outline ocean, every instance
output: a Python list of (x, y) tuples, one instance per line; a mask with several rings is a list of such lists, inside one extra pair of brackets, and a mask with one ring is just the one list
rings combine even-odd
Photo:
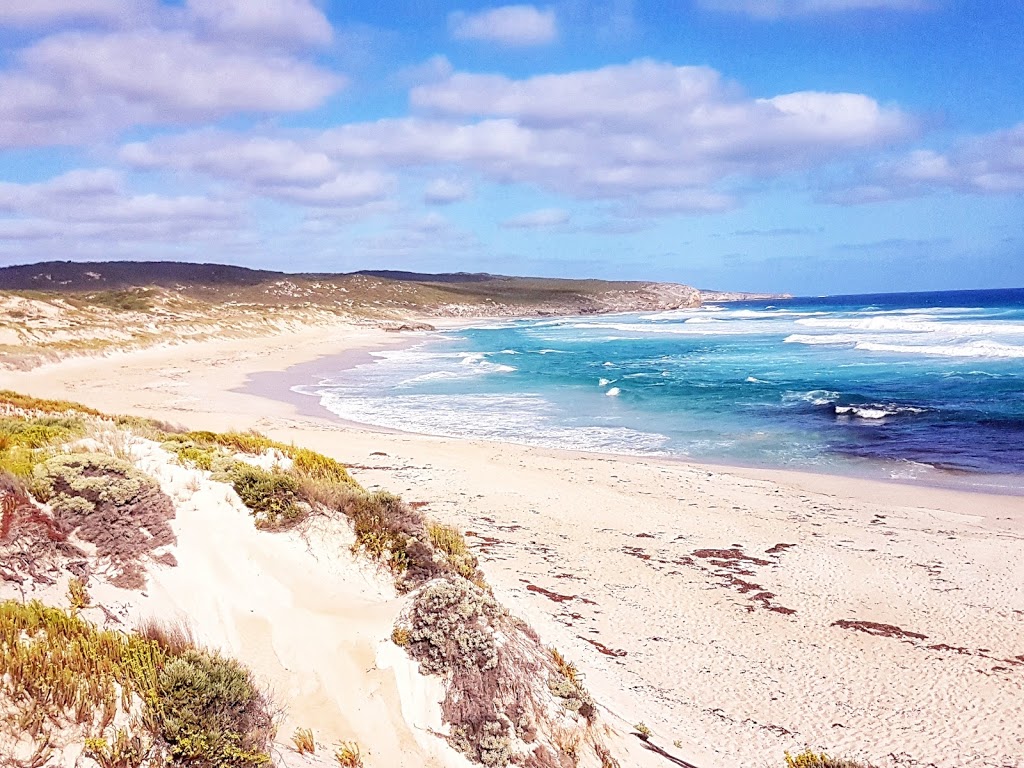
[(372, 361), (294, 390), (319, 397), (322, 405), (343, 419), (406, 431), (624, 454), (672, 456), (712, 463), (818, 471), (1024, 494), (1024, 289), (863, 295), (713, 304), (698, 309), (651, 313), (510, 320), (429, 335), (409, 348), (373, 352)]

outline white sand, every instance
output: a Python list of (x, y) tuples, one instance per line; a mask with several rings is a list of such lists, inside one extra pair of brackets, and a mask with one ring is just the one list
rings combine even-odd
[[(743, 470), (376, 432), (300, 414), (289, 404), (233, 392), (252, 371), (278, 370), (325, 353), (396, 341), (393, 333), (335, 328), (267, 339), (206, 343), (56, 364), (25, 373), (0, 372), (0, 388), (74, 399), (104, 410), (152, 416), (204, 429), (254, 428), (367, 468), (354, 470), (358, 479), (428, 503), (426, 512), (474, 532), (485, 571), (498, 596), (585, 670), (587, 686), (629, 724), (643, 719), (666, 750), (702, 768), (781, 765), (783, 751), (810, 746), (888, 766), (1024, 766), (1024, 500), (789, 472)], [(273, 647), (263, 668), (283, 679), (296, 719), (357, 731), (379, 716), (394, 740), (374, 748), (402, 751), (414, 737), (396, 721), (397, 693), (388, 691), (383, 710), (340, 711), (337, 691), (360, 663), (374, 665), (372, 634), (389, 631), (386, 601), (361, 609), (358, 595), (332, 592), (325, 582), (336, 563), (300, 567), (276, 549), (287, 545), (265, 535), (224, 556), (206, 575), (216, 594), (243, 593), (257, 571), (277, 585), (288, 611), (269, 610), (257, 597), (234, 599), (226, 615), (214, 596), (192, 595), (181, 608), (204, 615), (203, 626), (223, 627), (221, 641), (251, 657)], [(876, 635), (832, 624), (838, 621), (877, 622), (926, 637)], [(312, 651), (338, 653), (337, 668), (312, 668), (304, 659)], [(212, 546), (244, 536), (230, 528)], [(737, 549), (749, 560), (707, 551)], [(329, 638), (344, 625), (347, 645)], [(339, 619), (337, 605), (356, 619)], [(303, 627), (327, 632), (319, 640)]]

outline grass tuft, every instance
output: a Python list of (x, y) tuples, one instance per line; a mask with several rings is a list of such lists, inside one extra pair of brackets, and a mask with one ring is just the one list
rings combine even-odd
[(341, 768), (362, 768), (363, 763), (359, 746), (356, 742), (342, 742), (335, 751), (335, 758)]
[(78, 611), (87, 607), (92, 603), (84, 582), (77, 577), (73, 576), (68, 583), (68, 597), (70, 605), (73, 611)]
[(815, 753), (808, 749), (799, 754), (793, 755), (788, 752), (785, 753), (786, 768), (870, 768), (864, 764), (848, 760), (832, 758), (823, 753)]
[(312, 730), (308, 728), (296, 728), (292, 738), (295, 750), (300, 754), (311, 754), (315, 753), (315, 743)]

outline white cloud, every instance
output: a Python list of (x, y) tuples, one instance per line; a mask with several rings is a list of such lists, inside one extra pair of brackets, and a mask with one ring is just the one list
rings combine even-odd
[(883, 201), (945, 191), (978, 194), (1024, 194), (1024, 122), (1011, 128), (962, 140), (944, 153), (929, 149), (915, 150), (895, 159), (877, 164), (860, 183), (830, 192), (826, 198), (833, 202), (852, 204)]
[(438, 178), (429, 183), (423, 194), (424, 202), (434, 205), (444, 205), (462, 201), (471, 196), (473, 187), (468, 183), (457, 179), (443, 178)]
[(279, 200), (314, 206), (356, 206), (388, 197), (397, 190), (397, 182), (393, 175), (375, 169), (341, 164), (321, 151), (306, 146), (295, 139), (244, 135), (215, 131), (200, 131), (194, 133), (126, 145), (120, 152), (120, 158), (133, 167), (143, 169), (165, 168), (198, 173), (233, 182), (245, 188), (251, 193)]
[(823, 15), (851, 11), (876, 10), (907, 10), (912, 11), (925, 10), (931, 7), (931, 0), (698, 0), (698, 4), (710, 10), (747, 15), (755, 18), (772, 19), (786, 17)]
[(410, 87), (437, 82), (450, 76), (454, 70), (453, 66), (447, 56), (436, 54), (420, 64), (404, 68), (395, 75), (394, 81), (406, 87)]
[(454, 39), (492, 42), (511, 47), (521, 47), (547, 44), (555, 41), (558, 36), (556, 16), (552, 9), (541, 10), (532, 5), (507, 5), (474, 13), (454, 12), (449, 16), (449, 26)]
[(148, 27), (130, 31), (102, 32), (67, 32), (46, 37), (15, 53), (15, 65), (0, 72), (0, 147), (90, 143), (135, 125), (178, 124), (221, 118), (232, 114), (301, 111), (317, 106), (344, 84), (344, 79), (298, 57), (196, 38), (188, 29), (159, 29)]
[(29, 27), (39, 27), (69, 22), (98, 22), (114, 25), (119, 25), (139, 17), (151, 10), (151, 3), (144, 0), (10, 0), (0, 5), (0, 26)]
[(342, 125), (318, 134), (306, 132), (263, 137), (208, 131), (169, 137), (124, 147), (122, 158), (137, 167), (185, 170), (228, 180), (259, 194), (307, 203), (341, 193), (346, 184), (363, 191), (352, 200), (383, 199), (395, 190), (397, 176), (411, 168), (424, 168), (437, 173), (423, 199), (432, 204), (460, 199), (465, 192), (455, 180), (473, 174), (491, 182), (524, 184), (573, 198), (611, 201), (629, 215), (651, 216), (722, 211), (740, 204), (728, 187), (757, 178), (770, 178), (829, 162), (852, 152), (886, 145), (911, 133), (915, 123), (904, 113), (859, 94), (804, 92), (752, 99), (711, 69), (639, 60), (628, 65), (517, 80), (499, 76), (456, 73), (435, 84), (412, 90), (413, 116)]
[(30, 260), (57, 256), (64, 258), (86, 255), (103, 259), (118, 255), (136, 257), (153, 247), (178, 248), (194, 242), (224, 242), (236, 237), (242, 222), (241, 213), (236, 206), (223, 201), (195, 195), (171, 196), (152, 194), (133, 194), (126, 189), (119, 174), (109, 169), (74, 170), (43, 182), (24, 184), (0, 182), (0, 255)]
[(546, 229), (567, 224), (570, 218), (569, 212), (565, 210), (556, 208), (545, 208), (536, 210), (521, 214), (503, 221), (501, 225), (506, 228), (525, 229)]
[(322, 45), (329, 43), (333, 36), (332, 27), (322, 11), (307, 0), (187, 0), (187, 9), (191, 16), (203, 26), (221, 36), (240, 39), (251, 45), (279, 44)]

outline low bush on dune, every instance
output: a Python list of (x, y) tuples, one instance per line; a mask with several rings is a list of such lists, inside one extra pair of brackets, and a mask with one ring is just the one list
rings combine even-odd
[(296, 522), (308, 512), (309, 506), (301, 502), (298, 494), (299, 482), (293, 475), (279, 471), (267, 470), (238, 460), (225, 473), (243, 504), (251, 510), (255, 517), (258, 526), (268, 528), (280, 528)]
[(155, 481), (125, 461), (101, 453), (71, 453), (53, 456), (34, 467), (31, 488), (36, 498), (49, 504), (55, 522), (62, 530), (94, 545), (98, 557), (108, 559), (117, 572), (111, 583), (127, 588), (140, 588), (145, 585), (141, 559), (159, 548), (174, 543), (175, 538), (169, 522), (175, 515), (173, 504)]
[[(152, 638), (100, 629), (75, 615), (34, 602), (23, 604), (10, 601), (0, 603), (0, 699), (10, 717), (0, 720), (0, 731), (15, 739), (28, 736), (44, 747), (55, 732), (76, 728), (86, 736), (86, 752), (102, 765), (164, 764), (248, 768), (269, 763), (272, 722), (267, 699), (254, 684), (250, 673), (236, 661), (189, 645), (172, 651)], [(115, 719), (128, 725), (112, 728)]]
[(370, 494), (362, 493), (353, 496), (341, 510), (352, 520), (356, 537), (355, 549), (388, 566), (395, 575), (398, 588), (402, 591), (408, 591), (439, 577), (460, 576), (483, 586), (483, 577), (477, 567), (477, 559), (469, 551), (462, 536), (456, 529), (428, 522), (421, 512), (387, 491)]
[[(408, 612), (399, 621), (391, 638), (420, 663), (421, 672), (444, 678), (447, 692), (441, 710), (450, 728), (449, 743), (472, 760), (488, 766), (504, 766), (512, 763), (551, 768), (565, 764), (539, 738), (541, 733), (565, 735), (564, 742), (578, 745), (589, 724), (596, 718), (596, 705), (583, 687), (578, 670), (558, 654), (543, 648), (536, 633), (509, 613), (487, 592), (467, 580), (450, 575), (428, 582), (417, 594)], [(567, 752), (554, 739), (549, 743), (566, 756)], [(555, 713), (550, 706), (552, 693), (560, 707)]]
[(53, 453), (52, 448), (84, 435), (85, 431), (84, 421), (77, 417), (67, 417), (45, 416), (34, 417), (2, 416), (0, 420), (0, 470), (26, 481), (31, 478), (34, 467)]

